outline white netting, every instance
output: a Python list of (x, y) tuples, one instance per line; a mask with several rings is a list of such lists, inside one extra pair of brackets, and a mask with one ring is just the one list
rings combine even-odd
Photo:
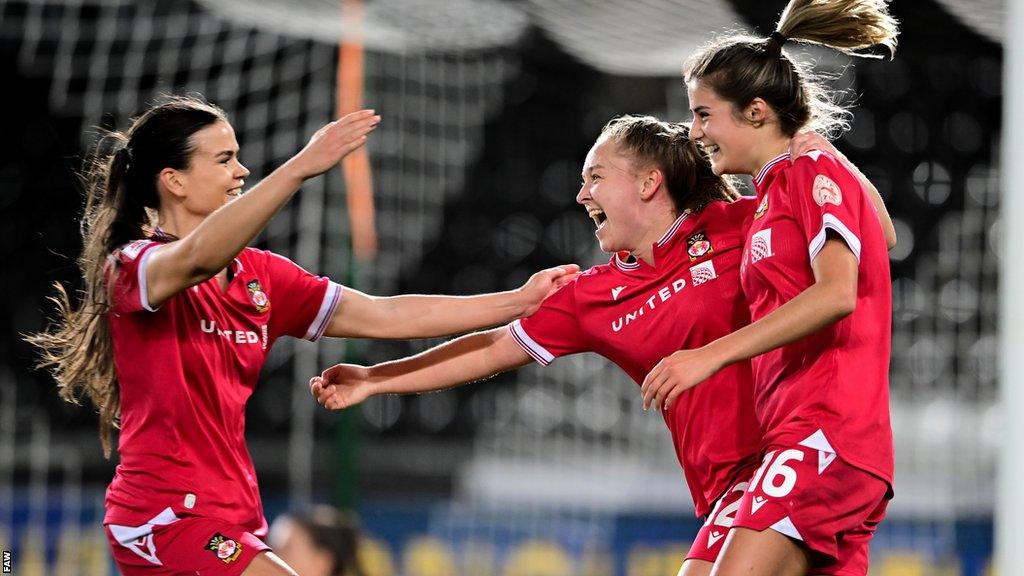
[[(146, 2), (103, 0), (0, 1), (0, 38), (17, 45), (19, 71), (24, 77), (49, 79), (49, 105), (54, 116), (80, 119), (84, 130), (95, 125), (123, 128), (160, 93), (200, 93), (226, 110), (241, 144), (241, 159), (251, 170), (254, 183), (299, 150), (313, 132), (332, 118), (335, 99), (336, 44), (251, 27), (240, 15), (225, 17), (188, 1)], [(502, 104), (504, 83), (516, 72), (516, 56), (505, 47), (523, 28), (503, 15), (503, 24), (485, 35), (474, 20), (460, 20), (466, 29), (429, 46), (407, 42), (367, 46), (365, 69), (366, 103), (385, 117), (370, 143), (381, 251), (375, 263), (350, 280), (343, 182), (337, 170), (308, 183), (270, 224), (262, 237), (270, 249), (293, 258), (306, 268), (377, 293), (391, 293), (401, 269), (415, 265), (439, 233), (444, 198), (461, 192), (467, 167), (479, 154), (483, 125)], [(299, 502), (310, 498), (314, 406), (301, 385), (269, 387), (255, 402), (270, 426), (290, 419), (292, 432), (288, 453), (293, 497)], [(284, 341), (267, 363), (269, 374), (290, 360), (292, 369), (283, 379), (299, 383), (321, 368), (321, 359), (340, 359), (342, 343), (327, 343), (316, 346)], [(391, 20), (409, 41), (422, 20), (446, 13), (446, 1), (413, 5), (394, 4), (376, 17)], [(95, 141), (95, 131), (83, 132), (84, 147)], [(51, 458), (56, 454), (45, 448), (40, 458)]]
[[(514, 3), (491, 0), (380, 0), (366, 4), (366, 102), (385, 117), (370, 144), (381, 251), (374, 265), (362, 271), (359, 286), (378, 293), (392, 292), (401, 270), (415, 265), (439, 236), (445, 199), (463, 193), (466, 171), (480, 152), (484, 124), (505, 104), (504, 88), (519, 68), (513, 47), (533, 25), (582, 62), (611, 75), (664, 75), (672, 119), (687, 116), (677, 76), (682, 58), (713, 31), (743, 25), (727, 3), (711, 1), (575, 2), (568, 0), (530, 0)], [(0, 39), (17, 43), (20, 73), (50, 79), (49, 99), (53, 113), (82, 119), (82, 126), (123, 125), (158, 93), (172, 91), (197, 91), (226, 109), (235, 126), (253, 182), (290, 156), (334, 111), (336, 40), (352, 31), (342, 23), (339, 0), (244, 1), (0, 0)], [(992, 513), (994, 456), (999, 438), (995, 397), (997, 226), (995, 163), (981, 163), (969, 172), (965, 192), (950, 187), (950, 168), (942, 158), (922, 161), (911, 176), (914, 186), (891, 193), (918, 194), (924, 206), (940, 207), (951, 196), (964, 195), (963, 208), (946, 212), (926, 237), (903, 233), (894, 260), (916, 251), (916, 270), (894, 284), (892, 389), (898, 487), (892, 515), (930, 520), (933, 532), (907, 532), (906, 547), (915, 548), (915, 540), (949, 543), (955, 518)], [(636, 384), (602, 358), (584, 356), (521, 369), (514, 385), (477, 395), (480, 429), (471, 460), (460, 473), (464, 493), (471, 502), (519, 505), (515, 530), (551, 533), (544, 508), (572, 508), (577, 516), (564, 525), (584, 541), (605, 529), (583, 521), (600, 511), (635, 510), (687, 511), (691, 505), (664, 423), (656, 412), (642, 412)], [(308, 184), (264, 233), (267, 245), (315, 271), (343, 278), (349, 267), (342, 177), (334, 173)], [(943, 2), (951, 12), (991, 39), (998, 39), (1001, 2)], [(456, 509), (438, 514), (436, 533), (497, 529), (503, 517)], [(319, 366), (317, 347), (285, 346), (270, 360), (270, 370), (296, 355), (294, 378), (301, 381)], [(289, 414), (281, 409), (291, 391), (284, 388), (263, 398), (268, 423), (305, 415), (315, 408), (302, 391)], [(892, 92), (909, 82), (910, 73), (891, 75), (883, 87)], [(20, 446), (0, 445), (0, 460), (13, 461)], [(567, 235), (568, 242), (593, 242), (588, 232)], [(577, 166), (569, 166), (564, 186), (576, 185)], [(337, 344), (326, 344), (325, 360), (339, 357)], [(858, 125), (871, 125), (870, 113), (858, 111)], [(896, 130), (902, 120), (894, 117), (888, 129)], [(908, 123), (923, 122), (908, 111)], [(908, 233), (913, 223), (897, 222)], [(956, 129), (961, 142), (969, 131)], [(605, 259), (591, 253), (589, 263)]]

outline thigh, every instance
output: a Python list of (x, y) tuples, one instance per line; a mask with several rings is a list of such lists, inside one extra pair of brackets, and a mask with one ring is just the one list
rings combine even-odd
[(740, 527), (734, 527), (727, 537), (722, 552), (711, 571), (712, 576), (729, 576), (741, 574), (745, 576), (802, 576), (807, 574), (810, 564), (807, 551), (801, 544), (782, 534), (773, 530), (757, 531)]
[(245, 569), (241, 576), (297, 576), (297, 573), (282, 560), (272, 552), (267, 550), (256, 555)]
[(705, 560), (690, 559), (686, 559), (683, 564), (678, 573), (677, 576), (709, 576), (713, 567), (713, 563)]

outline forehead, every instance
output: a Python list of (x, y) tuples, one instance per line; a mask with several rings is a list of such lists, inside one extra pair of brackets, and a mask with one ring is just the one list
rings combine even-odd
[(629, 167), (629, 159), (624, 156), (621, 152), (617, 142), (606, 136), (601, 136), (595, 143), (588, 154), (583, 169), (585, 171), (589, 170), (599, 165), (603, 167), (615, 167), (621, 169)]
[(707, 106), (712, 105), (721, 101), (717, 94), (705, 83), (696, 78), (686, 83), (687, 93), (690, 103), (690, 107), (694, 109), (700, 106)]
[(224, 150), (233, 150), (238, 147), (234, 131), (230, 124), (222, 120), (219, 120), (214, 123), (203, 128), (192, 135), (191, 140), (198, 152), (218, 153)]

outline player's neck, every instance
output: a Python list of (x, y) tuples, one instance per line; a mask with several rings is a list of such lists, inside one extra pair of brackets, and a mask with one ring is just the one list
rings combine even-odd
[(635, 258), (643, 261), (651, 266), (655, 266), (654, 255), (654, 245), (663, 238), (678, 218), (678, 214), (673, 211), (660, 211), (651, 220), (652, 223), (647, 228), (637, 248), (630, 251)]
[(764, 166), (782, 154), (788, 152), (792, 138), (782, 135), (777, 136), (766, 141), (760, 146), (754, 156), (754, 161), (751, 170), (750, 175), (755, 176), (760, 173)]
[(192, 232), (205, 218), (196, 215), (173, 210), (160, 210), (158, 213), (158, 228), (165, 234), (178, 239), (183, 238)]

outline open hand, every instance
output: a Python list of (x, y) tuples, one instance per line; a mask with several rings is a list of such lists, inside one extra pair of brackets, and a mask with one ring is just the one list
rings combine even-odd
[(848, 163), (846, 157), (835, 147), (833, 143), (817, 132), (810, 130), (804, 130), (794, 135), (791, 141), (789, 151), (793, 160), (814, 150), (824, 151), (830, 154), (844, 163)]
[(532, 275), (528, 280), (518, 291), (523, 298), (524, 308), (523, 317), (531, 315), (538, 310), (543, 300), (578, 276), (580, 272), (579, 266), (575, 264), (568, 264), (542, 270)]
[(366, 367), (350, 364), (338, 364), (323, 371), (321, 375), (310, 378), (310, 391), (319, 404), (331, 410), (338, 410), (357, 405), (372, 395), (369, 379), (369, 371)]
[(334, 167), (347, 155), (365, 144), (368, 134), (376, 128), (380, 121), (380, 116), (375, 115), (373, 110), (361, 110), (349, 114), (324, 126), (313, 135), (305, 147), (287, 162), (303, 180), (318, 175)]

